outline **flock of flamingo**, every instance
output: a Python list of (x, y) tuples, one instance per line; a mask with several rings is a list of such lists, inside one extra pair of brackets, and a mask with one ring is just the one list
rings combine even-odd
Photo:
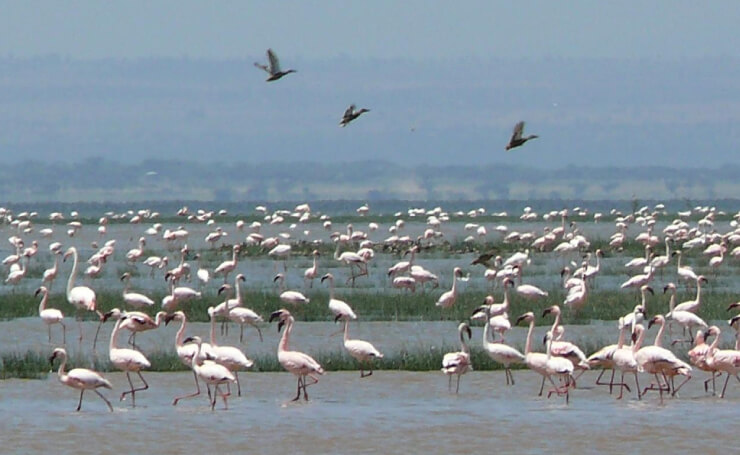
[[(704, 390), (724, 373), (723, 397), (732, 376), (740, 381), (740, 334), (733, 349), (719, 349), (721, 328), (701, 319), (702, 286), (708, 279), (680, 261), (683, 253), (700, 248), (710, 270), (716, 271), (727, 257), (740, 257), (740, 212), (730, 219), (728, 232), (718, 232), (714, 219), (727, 214), (706, 206), (680, 213), (662, 229), (663, 239), (653, 230), (659, 218), (667, 214), (662, 204), (652, 209), (646, 207), (626, 215), (612, 210), (616, 230), (609, 240), (609, 248), (617, 251), (632, 240), (645, 245), (646, 256), (625, 262), (625, 267), (636, 272), (620, 286), (639, 292), (640, 303), (617, 321), (616, 342), (588, 356), (568, 338), (561, 322), (561, 306), (575, 313), (588, 304), (589, 289), (601, 271), (601, 249), (586, 255), (581, 263), (573, 262), (561, 270), (566, 296), (562, 303), (550, 305), (541, 316), (555, 318), (544, 338), (544, 352), (537, 352), (533, 336), (537, 314), (525, 312), (512, 324), (508, 315), (511, 291), (531, 300), (549, 299), (549, 293), (523, 281), (534, 254), (579, 257), (590, 248), (590, 241), (569, 218), (586, 219), (588, 212), (582, 209), (553, 211), (539, 215), (527, 207), (520, 218), (525, 221), (544, 220), (542, 231), (516, 232), (502, 225), (495, 227), (504, 242), (523, 247), (505, 259), (492, 252), (483, 252), (470, 263), (454, 267), (451, 288), (436, 299), (437, 307), (452, 308), (459, 298), (458, 280), (467, 280), (463, 267), (485, 266), (484, 279), (503, 287), (503, 303), (496, 303), (492, 295), (473, 311), (469, 320), (458, 324), (461, 350), (444, 355), (441, 366), (451, 391), (453, 376), (456, 380), (455, 393), (459, 392), (461, 376), (473, 369), (468, 342), (472, 335), (470, 320), (483, 322), (482, 347), (491, 358), (504, 366), (507, 385), (515, 385), (510, 366), (521, 363), (542, 376), (541, 395), (549, 382), (548, 395), (564, 396), (566, 404), (579, 376), (588, 369), (602, 368), (596, 384), (619, 389), (618, 399), (631, 389), (624, 376), (632, 376), (637, 400), (650, 390), (675, 396), (697, 368), (709, 374)], [(403, 259), (386, 270), (393, 287), (412, 292), (430, 282), (438, 287), (439, 277), (415, 262), (423, 250), (444, 238), (444, 228), (451, 220), (482, 215), (484, 209), (449, 214), (441, 209), (409, 209), (407, 216), (425, 221), (426, 228), (417, 238), (403, 234), (404, 216), (399, 212), (385, 239), (371, 242), (369, 234), (346, 226), (345, 232), (334, 231), (329, 215), (314, 216), (306, 203), (291, 211), (257, 208), (267, 224), (285, 226), (287, 218), (297, 220), (275, 237), (260, 234), (262, 223), (237, 221), (232, 232), (216, 225), (216, 218), (226, 212), (191, 212), (184, 206), (178, 213), (183, 219), (213, 227), (203, 241), (212, 247), (229, 236), (245, 240), (232, 246), (231, 257), (210, 271), (200, 264), (200, 252), (191, 257), (198, 259), (197, 278), (204, 287), (216, 276), (224, 278), (217, 293), (226, 294), (224, 302), (209, 308), (210, 336), (208, 343), (198, 336), (186, 336), (187, 317), (180, 303), (202, 296), (201, 292), (180, 283), (193, 273), (188, 261), (188, 228), (166, 229), (157, 220), (160, 214), (147, 210), (102, 216), (97, 225), (101, 243), (111, 219), (126, 221), (143, 232), (137, 246), (124, 253), (127, 264), (150, 266), (150, 275), (162, 271), (171, 289), (152, 318), (149, 314), (158, 304), (144, 294), (130, 291), (131, 273), (123, 273), (123, 302), (128, 309), (114, 309), (104, 314), (97, 309), (96, 293), (91, 287), (75, 284), (81, 262), (77, 248), (53, 240), (55, 225), (37, 231), (41, 236), (26, 247), (23, 238), (34, 236), (37, 213), (22, 212), (17, 215), (0, 208), (0, 214), (17, 233), (9, 239), (16, 251), (2, 262), (10, 268), (5, 284), (19, 285), (44, 240), (55, 261), (44, 273), (36, 295), (41, 295), (38, 314), (48, 328), (48, 341), (52, 340), (51, 325), (60, 324), (63, 344), (67, 344), (63, 312), (47, 307), (49, 291), (60, 270), (59, 260), (73, 260), (66, 287), (67, 301), (77, 309), (77, 320), (87, 311), (100, 320), (99, 330), (108, 319), (115, 319), (108, 347), (110, 364), (125, 373), (129, 387), (119, 396), (135, 406), (137, 393), (149, 388), (142, 372), (152, 365), (143, 352), (137, 349), (135, 334), (177, 321), (180, 325), (175, 342), (177, 355), (194, 372), (195, 392), (174, 398), (173, 404), (200, 394), (200, 383), (205, 382), (212, 410), (221, 396), (225, 408), (233, 383), (241, 396), (238, 373), (254, 365), (239, 346), (219, 345), (215, 329), (218, 319), (239, 323), (241, 343), (244, 325), (254, 326), (262, 340), (263, 318), (245, 305), (240, 287), (246, 278), (239, 268), (240, 251), (248, 245), (260, 245), (269, 256), (283, 262), (283, 271), (273, 279), (281, 285), (280, 300), (286, 305), (269, 314), (269, 322), (275, 321), (282, 334), (276, 351), (279, 364), (297, 378), (295, 400), (308, 400), (308, 387), (318, 382), (325, 369), (311, 355), (289, 347), (295, 320), (289, 309), (311, 302), (301, 291), (285, 289), (286, 260), (291, 254), (291, 233), (316, 220), (336, 245), (333, 259), (348, 268), (347, 286), (369, 275), (368, 265), (382, 246), (405, 253)], [(334, 273), (328, 272), (320, 277), (329, 287), (329, 309), (335, 320), (344, 323), (344, 348), (358, 363), (362, 379), (373, 374), (373, 361), (384, 356), (369, 342), (349, 337), (350, 321), (359, 319), (351, 305), (335, 296)], [(63, 347), (54, 348), (50, 361), (61, 358), (57, 374), (62, 383), (80, 391), (77, 411), (81, 408), (84, 392), (92, 389), (113, 410), (111, 403), (99, 390), (113, 385), (97, 371), (81, 368), (66, 370), (67, 352)], [(695, 289), (694, 299), (677, 304), (675, 282), (667, 282), (663, 292), (671, 292), (670, 309), (665, 315), (647, 311), (654, 278), (675, 272), (675, 281)], [(101, 245), (95, 240), (85, 275), (92, 278), (114, 255), (117, 240), (111, 238)], [(685, 337), (672, 340), (670, 344), (691, 343), (687, 363), (663, 345), (664, 332), (673, 325), (681, 326)], [(529, 325), (524, 353), (505, 343), (505, 334), (520, 322)], [(163, 242), (166, 249), (179, 255), (179, 264), (170, 268), (168, 257), (145, 256), (147, 241)], [(320, 276), (319, 251), (312, 252), (313, 265), (302, 272), (306, 289)], [(476, 232), (463, 241), (475, 242), (487, 236), (484, 224), (469, 222), (464, 229)], [(75, 213), (65, 227), (68, 239), (73, 241), (82, 224)], [(646, 331), (653, 325), (660, 326), (653, 344), (645, 343)], [(638, 373), (649, 374), (653, 383), (641, 390)], [(121, 330), (129, 332), (128, 347), (118, 347)], [(64, 215), (56, 211), (48, 217), (54, 224), (66, 221)], [(369, 232), (379, 231), (379, 222), (368, 222)], [(740, 316), (728, 322), (736, 330), (740, 329)], [(368, 216), (368, 205), (356, 209), (359, 216)], [(636, 228), (640, 231), (631, 239), (628, 230)], [(595, 213), (592, 220), (598, 222), (605, 216)], [(83, 331), (80, 323), (78, 342), (82, 343)], [(611, 380), (603, 381), (606, 371), (611, 371)], [(675, 386), (676, 375), (685, 379)], [(324, 240), (314, 239), (317, 249)], [(740, 307), (739, 301), (727, 309)]]

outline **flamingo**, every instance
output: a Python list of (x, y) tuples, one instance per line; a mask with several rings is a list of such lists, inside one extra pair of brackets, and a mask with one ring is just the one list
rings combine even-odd
[(611, 354), (613, 363), (615, 368), (620, 370), (621, 374), (619, 395), (616, 399), (622, 399), (624, 388), (629, 389), (624, 380), (625, 373), (633, 373), (635, 378), (636, 392), (639, 400), (641, 396), (637, 373), (638, 371), (638, 364), (635, 358), (635, 354), (641, 347), (642, 342), (644, 338), (643, 333), (645, 328), (640, 324), (633, 325), (633, 339), (638, 340), (630, 347), (623, 347), (625, 329), (629, 326), (624, 325), (620, 334), (620, 340), (617, 347)]
[(669, 304), (669, 313), (664, 317), (668, 320), (675, 321), (683, 327), (684, 337), (687, 329), (689, 333), (689, 340), (673, 340), (671, 344), (675, 344), (683, 341), (687, 341), (693, 344), (694, 342), (693, 333), (693, 327), (709, 328), (708, 327), (707, 323), (697, 315), (689, 311), (675, 309), (676, 291), (676, 285), (673, 283), (668, 283), (664, 288), (664, 293), (670, 290), (671, 294)]
[(363, 108), (356, 110), (356, 104), (351, 104), (345, 111), (341, 120), (339, 124), (343, 127), (347, 126), (351, 122), (356, 119), (361, 115), (366, 112), (370, 112), (370, 109)]
[(328, 305), (330, 310), (335, 317), (335, 321), (340, 319), (349, 320), (357, 319), (357, 316), (350, 306), (345, 301), (337, 299), (335, 297), (334, 276), (330, 273), (326, 273), (321, 279), (322, 284), (326, 279), (329, 283), (329, 303)]
[[(342, 242), (337, 242), (334, 258), (339, 261), (349, 266), (350, 270), (350, 278), (347, 279), (347, 283), (352, 282), (352, 287), (354, 287), (356, 277), (368, 276), (367, 262), (366, 258), (354, 252), (346, 251), (340, 254), (339, 252)], [(358, 274), (354, 274), (354, 267), (358, 267)]]
[(101, 388), (113, 389), (111, 383), (96, 371), (83, 368), (74, 368), (65, 374), (65, 368), (67, 361), (67, 354), (65, 348), (55, 348), (49, 360), (52, 365), (54, 360), (58, 357), (63, 358), (58, 370), (58, 378), (61, 383), (70, 387), (80, 390), (80, 397), (76, 411), (80, 411), (83, 397), (85, 390), (93, 390), (107, 405), (110, 411), (113, 412), (113, 408), (109, 400), (96, 389)]
[[(111, 363), (120, 370), (125, 371), (127, 379), (131, 388), (120, 395), (120, 401), (124, 400), (127, 394), (131, 394), (132, 402), (132, 407), (135, 407), (135, 392), (148, 389), (148, 385), (141, 373), (142, 369), (149, 368), (151, 365), (148, 359), (139, 351), (134, 349), (120, 348), (116, 348), (119, 331), (123, 322), (128, 318), (124, 315), (116, 321), (111, 336), (109, 343), (109, 359)], [(137, 373), (143, 384), (143, 387), (135, 388), (130, 376), (131, 371)]]
[(513, 148), (518, 147), (522, 145), (529, 140), (534, 139), (539, 137), (536, 135), (530, 135), (523, 138), (523, 133), (525, 122), (520, 120), (514, 127), (512, 135), (509, 142), (506, 146), (507, 151)]
[(298, 291), (290, 290), (285, 290), (285, 277), (281, 272), (274, 277), (273, 282), (279, 282), (280, 290), (280, 298), (283, 302), (294, 305), (301, 304), (308, 304), (311, 300)]
[(724, 398), (726, 390), (730, 377), (733, 376), (739, 381), (738, 372), (740, 372), (740, 351), (732, 349), (721, 350), (717, 348), (721, 332), (717, 326), (711, 326), (707, 331), (707, 336), (715, 336), (714, 340), (710, 346), (705, 357), (704, 361), (709, 368), (726, 373), (726, 378), (720, 398)]
[(153, 277), (155, 270), (165, 268), (169, 260), (167, 257), (149, 256), (142, 263), (150, 268), (150, 277)]
[[(549, 293), (533, 285), (527, 284), (518, 284), (515, 289), (518, 294), (523, 297), (530, 300), (535, 300), (546, 297), (550, 294)], [(522, 270), (521, 266), (515, 266), (517, 274), (519, 278), (520, 283), (522, 279)]]
[(138, 248), (134, 248), (129, 250), (126, 254), (126, 258), (127, 262), (134, 264), (142, 257), (144, 252), (144, 248), (146, 244), (146, 240), (145, 237), (140, 237), (138, 241)]
[(290, 256), (292, 249), (291, 245), (285, 244), (278, 244), (271, 249), (267, 254), (271, 257), (276, 260), (282, 260), (284, 268), (284, 273), (287, 273), (287, 268), (286, 259)]
[[(373, 359), (377, 358), (382, 359), (383, 355), (369, 342), (362, 340), (349, 338), (349, 318), (344, 318), (344, 331), (343, 346), (352, 357), (359, 362), (361, 378), (367, 377), (373, 374), (372, 363)], [(370, 367), (369, 372), (365, 375), (365, 365)]]
[(696, 295), (695, 299), (683, 302), (675, 306), (674, 311), (688, 311), (693, 313), (697, 312), (702, 303), (701, 296), (702, 283), (707, 283), (708, 281), (703, 275), (699, 275), (696, 280)]
[[(219, 386), (223, 384), (229, 384), (235, 382), (235, 377), (228, 368), (218, 363), (208, 360), (203, 359), (201, 353), (203, 343), (200, 337), (196, 336), (186, 338), (183, 342), (185, 343), (194, 342), (198, 348), (192, 358), (191, 366), (195, 374), (203, 380), (209, 385), (214, 385), (215, 387), (211, 402), (211, 410), (215, 410), (215, 404), (220, 391)], [(229, 392), (221, 393), (220, 394), (224, 402), (225, 409), (228, 409), (227, 398), (230, 394)]]
[[(712, 381), (713, 387), (713, 395), (716, 391), (715, 380), (717, 373), (716, 369), (708, 366), (706, 362), (706, 357), (711, 346), (705, 342), (705, 336), (702, 330), (698, 330), (695, 339), (694, 347), (687, 352), (691, 364), (703, 371), (711, 373), (711, 377), (704, 381), (705, 392), (708, 392), (708, 385), (709, 381)], [(735, 349), (737, 350), (738, 346), (736, 345)]]
[(484, 349), (491, 359), (503, 365), (505, 369), (506, 385), (514, 385), (514, 379), (510, 369), (511, 363), (523, 363), (526, 357), (516, 349), (501, 342), (490, 342), (488, 335), (490, 327), (491, 315), (488, 307), (482, 306), (477, 311), (483, 312), (486, 319), (486, 323), (484, 327), (482, 344)]
[[(552, 331), (548, 331), (545, 336), (546, 352), (546, 358), (545, 369), (548, 379), (553, 387), (548, 393), (548, 399), (554, 392), (559, 396), (564, 394), (566, 398), (566, 405), (569, 401), (569, 390), (571, 386), (575, 387), (575, 381), (573, 377), (573, 365), (570, 360), (563, 357), (552, 355)], [(565, 380), (565, 385), (556, 385), (552, 378), (553, 374)]]
[(58, 268), (59, 258), (62, 254), (61, 250), (56, 252), (52, 254), (54, 254), (54, 264), (51, 268), (47, 269), (43, 272), (42, 279), (42, 284), (48, 283), (47, 289), (50, 291), (54, 281), (58, 274)]
[[(243, 299), (241, 291), (240, 281), (244, 282), (246, 279), (243, 274), (238, 274), (235, 279), (235, 299), (230, 299), (216, 306), (215, 310), (216, 314), (221, 314), (225, 311), (229, 319), (240, 325), (240, 343), (243, 343), (243, 330), (245, 324), (252, 325), (258, 332), (260, 341), (263, 341), (261, 330), (258, 324), (263, 322), (263, 318), (254, 311), (243, 306)], [(219, 290), (219, 294), (224, 290), (227, 285), (223, 285)], [(228, 335), (228, 324), (225, 331)], [(226, 308), (221, 308), (223, 306)]]
[(688, 283), (697, 280), (698, 276), (694, 270), (689, 266), (681, 265), (682, 256), (682, 252), (680, 251), (675, 251), (671, 254), (678, 256), (677, 265), (677, 275)]
[(250, 368), (254, 365), (253, 361), (247, 358), (241, 350), (233, 346), (222, 346), (217, 344), (215, 337), (215, 318), (216, 314), (213, 307), (209, 307), (208, 312), (210, 319), (210, 341), (211, 351), (213, 355), (213, 360), (227, 368), (234, 373), (234, 377), (237, 385), (238, 392), (238, 396), (241, 396), (240, 382), (238, 375), (238, 370), (244, 368)]
[(467, 334), (469, 340), (472, 338), (472, 331), (470, 327), (465, 321), (458, 325), (458, 330), (460, 338), (461, 351), (446, 353), (442, 360), (442, 372), (448, 375), (448, 390), (451, 390), (452, 374), (457, 376), (456, 390), (455, 393), (459, 393), (459, 385), (461, 375), (473, 370), (472, 364), (470, 360), (470, 351), (463, 335)]
[(125, 272), (121, 277), (121, 281), (125, 281), (125, 286), (122, 295), (124, 303), (130, 306), (138, 308), (145, 307), (150, 307), (154, 305), (154, 301), (147, 296), (140, 293), (130, 292), (129, 291), (131, 274), (129, 272)]
[(401, 261), (395, 264), (387, 270), (387, 275), (390, 277), (394, 277), (402, 273), (409, 271), (414, 261), (416, 252), (418, 251), (418, 246), (414, 246), (405, 252), (404, 255), (409, 254), (411, 255), (408, 261)]
[(518, 317), (516, 322), (517, 326), (521, 321), (525, 321), (529, 323), (529, 328), (525, 344), (524, 361), (528, 368), (536, 372), (542, 376), (541, 387), (538, 396), (541, 396), (543, 392), (545, 379), (548, 375), (546, 369), (547, 355), (543, 353), (532, 352), (531, 348), (532, 336), (535, 325), (535, 317), (533, 312), (527, 312)]
[(218, 265), (214, 271), (214, 275), (223, 274), (224, 278), (224, 283), (226, 283), (228, 279), (228, 275), (234, 270), (235, 270), (238, 263), (238, 254), (240, 250), (240, 246), (238, 244), (233, 246), (232, 251), (232, 259), (225, 261)]
[[(177, 354), (183, 364), (192, 369), (192, 360), (194, 356), (200, 352), (198, 346), (193, 344), (184, 344), (184, 334), (187, 322), (186, 315), (181, 311), (177, 311), (165, 317), (165, 325), (169, 324), (172, 320), (179, 320), (181, 325), (176, 334), (175, 345)], [(196, 387), (196, 392), (182, 396), (176, 397), (173, 401), (172, 406), (176, 405), (181, 399), (190, 398), (197, 396), (201, 393), (199, 385), (198, 376), (193, 368), (194, 379)], [(206, 348), (204, 352), (210, 351), (210, 346), (206, 343), (202, 343), (201, 347)]]
[(460, 267), (455, 267), (453, 270), (453, 281), (452, 288), (448, 291), (442, 294), (436, 302), (436, 306), (444, 308), (448, 308), (452, 307), (455, 303), (457, 298), (458, 291), (457, 290), (457, 279), (463, 277), (462, 271)]
[(80, 311), (91, 311), (96, 312), (98, 316), (102, 319), (102, 314), (96, 308), (96, 294), (91, 288), (84, 286), (74, 286), (78, 267), (78, 253), (76, 248), (72, 245), (65, 253), (63, 257), (64, 262), (68, 256), (73, 256), (73, 266), (68, 279), (66, 295), (68, 302), (76, 308), (77, 312), (76, 318), (78, 322), (79, 330), (79, 337), (78, 342), (81, 343), (83, 334)]
[[(568, 359), (572, 363), (574, 368), (578, 368), (582, 370), (590, 369), (589, 363), (587, 358), (581, 349), (575, 344), (570, 342), (553, 339), (551, 342), (553, 355)], [(559, 330), (565, 330), (560, 326), (561, 318), (561, 311), (558, 305), (554, 305), (545, 309), (542, 315), (543, 317), (549, 314), (555, 314), (555, 319), (551, 328), (552, 337), (559, 333), (562, 334)]]
[(195, 254), (195, 258), (198, 262), (198, 269), (196, 273), (198, 280), (199, 285), (199, 289), (202, 289), (202, 287), (207, 285), (210, 280), (210, 274), (208, 270), (202, 267), (201, 257), (201, 253)]
[(39, 316), (47, 326), (48, 330), (48, 342), (51, 343), (51, 325), (59, 323), (62, 327), (63, 331), (63, 344), (66, 344), (66, 327), (63, 321), (64, 316), (60, 310), (52, 308), (46, 308), (49, 292), (47, 288), (41, 285), (35, 292), (35, 297), (42, 293), (42, 298), (38, 308)]
[(267, 72), (270, 76), (265, 80), (268, 82), (275, 81), (283, 77), (288, 74), (298, 72), (293, 69), (289, 69), (285, 71), (281, 70), (279, 59), (275, 53), (272, 49), (267, 49), (266, 53), (268, 60), (268, 64), (266, 65), (255, 62), (254, 65), (259, 68)]
[(163, 319), (168, 314), (162, 310), (156, 314), (154, 319), (145, 313), (137, 311), (126, 312), (114, 307), (113, 309), (103, 315), (97, 329), (93, 345), (95, 347), (100, 328), (108, 319), (112, 317), (117, 320), (125, 319), (120, 328), (129, 330), (131, 333), (127, 342), (135, 348), (135, 337), (136, 333), (154, 329), (159, 327)]
[(313, 281), (318, 275), (318, 258), (320, 254), (318, 250), (313, 250), (312, 253), (313, 259), (313, 263), (311, 267), (305, 269), (304, 274), (304, 285), (309, 282), (309, 287), (313, 287)]
[[(298, 378), (297, 387), (297, 396), (291, 401), (296, 401), (300, 398), (301, 390), (303, 390), (304, 398), (308, 402), (307, 387), (319, 382), (317, 375), (324, 375), (324, 368), (310, 356), (302, 352), (289, 350), (289, 341), (294, 323), (294, 318), (287, 309), (281, 309), (272, 313), (268, 322), (278, 319), (278, 333), (285, 325), (285, 329), (278, 346), (278, 361), (285, 369), (293, 374)], [(308, 376), (314, 381), (309, 384), (305, 383)]]
[[(617, 344), (606, 345), (591, 355), (587, 359), (590, 367), (601, 366), (602, 370), (596, 381), (596, 384), (601, 385), (609, 385), (611, 394), (614, 383), (615, 368), (612, 356), (615, 350), (624, 343), (626, 328), (631, 325), (625, 324), (624, 318), (619, 318), (618, 324), (619, 332), (619, 336)], [(607, 369), (613, 370), (609, 383), (601, 382), (600, 381)], [(638, 305), (634, 311), (639, 311)]]
[(665, 388), (659, 378), (658, 374), (664, 375), (670, 375), (681, 374), (687, 376), (687, 380), (690, 379), (691, 366), (680, 360), (670, 351), (660, 346), (663, 333), (665, 326), (664, 324), (665, 320), (662, 315), (656, 315), (649, 321), (648, 328), (656, 323), (660, 323), (660, 328), (656, 337), (654, 345), (641, 347), (635, 354), (639, 372), (646, 372), (655, 376), (656, 382), (643, 390), (642, 396), (649, 390), (658, 390), (660, 394), (660, 401), (662, 401), (663, 392), (670, 391), (670, 387), (666, 381)]

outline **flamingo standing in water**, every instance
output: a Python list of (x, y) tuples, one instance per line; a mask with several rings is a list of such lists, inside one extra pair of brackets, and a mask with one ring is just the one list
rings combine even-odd
[(227, 397), (231, 394), (228, 392), (220, 392), (219, 385), (235, 382), (235, 377), (229, 369), (218, 363), (208, 360), (204, 360), (200, 353), (203, 345), (201, 338), (197, 336), (193, 336), (184, 340), (184, 343), (194, 342), (198, 348), (192, 358), (191, 366), (195, 374), (202, 379), (209, 385), (214, 385), (215, 387), (211, 402), (211, 410), (215, 410), (215, 404), (219, 394), (220, 394), (224, 402), (225, 409), (228, 409)]
[[(112, 332), (109, 344), (109, 361), (117, 368), (125, 372), (129, 384), (131, 388), (120, 395), (120, 401), (124, 400), (127, 394), (131, 394), (132, 402), (132, 407), (135, 407), (135, 392), (148, 389), (148, 385), (141, 373), (142, 369), (149, 368), (151, 365), (148, 359), (139, 351), (134, 349), (120, 348), (116, 348), (118, 335), (122, 322), (126, 320), (126, 315), (117, 320)], [(135, 372), (143, 383), (143, 387), (135, 388), (130, 376), (130, 372)]]
[(516, 349), (501, 342), (495, 342), (489, 341), (488, 333), (491, 325), (490, 322), (491, 319), (489, 307), (483, 306), (477, 309), (474, 315), (479, 312), (484, 312), (486, 322), (483, 331), (483, 347), (491, 359), (504, 365), (507, 385), (514, 385), (514, 379), (510, 369), (511, 363), (523, 363), (526, 357)]
[(448, 291), (442, 294), (436, 302), (436, 306), (444, 308), (450, 308), (455, 304), (458, 292), (457, 291), (457, 279), (463, 277), (462, 271), (460, 267), (455, 267), (453, 270), (453, 281), (452, 288)]
[(346, 320), (353, 319), (351, 320), (357, 319), (356, 314), (348, 304), (342, 300), (336, 299), (334, 292), (334, 278), (331, 273), (327, 273), (321, 278), (321, 282), (328, 280), (329, 282), (329, 309), (335, 317), (335, 321), (341, 318), (342, 319)]
[(102, 387), (112, 389), (111, 383), (101, 375), (95, 371), (83, 368), (74, 368), (65, 374), (65, 368), (67, 361), (67, 351), (63, 348), (55, 348), (49, 360), (53, 366), (53, 360), (59, 357), (63, 358), (58, 370), (58, 378), (61, 383), (70, 387), (80, 390), (80, 397), (76, 411), (80, 411), (83, 397), (85, 390), (93, 390), (107, 405), (111, 412), (113, 412), (113, 408), (109, 400), (98, 391), (97, 389)]
[(47, 326), (48, 330), (48, 340), (51, 344), (51, 325), (59, 323), (62, 327), (63, 331), (63, 344), (66, 344), (66, 327), (63, 321), (64, 316), (60, 310), (52, 308), (46, 308), (49, 292), (47, 288), (42, 286), (36, 290), (35, 295), (42, 294), (42, 298), (38, 308), (39, 312), (39, 316)]
[(224, 283), (226, 283), (228, 279), (228, 275), (234, 270), (235, 270), (238, 263), (238, 256), (240, 249), (240, 245), (234, 245), (232, 249), (232, 259), (225, 261), (218, 265), (214, 271), (214, 275), (223, 274), (224, 279)]
[(304, 287), (307, 282), (312, 289), (313, 284), (313, 280), (318, 276), (318, 265), (317, 261), (320, 254), (318, 250), (313, 250), (312, 254), (313, 256), (313, 263), (311, 267), (305, 269), (304, 274)]
[[(294, 319), (288, 310), (282, 309), (272, 313), (269, 320), (271, 322), (276, 319), (278, 320), (278, 333), (285, 325), (285, 329), (278, 346), (278, 360), (283, 368), (295, 375), (298, 379), (297, 386), (297, 396), (291, 401), (296, 401), (300, 398), (301, 390), (303, 390), (304, 398), (308, 402), (307, 387), (317, 383), (318, 379), (317, 375), (324, 375), (324, 368), (310, 356), (302, 352), (289, 350), (289, 341), (294, 322)], [(311, 378), (314, 382), (306, 383), (306, 378)]]
[(542, 395), (544, 388), (545, 378), (549, 377), (546, 369), (547, 355), (543, 353), (532, 352), (531, 347), (532, 337), (535, 325), (535, 317), (533, 312), (527, 312), (518, 317), (516, 322), (517, 326), (521, 321), (525, 321), (529, 323), (529, 328), (525, 345), (524, 360), (528, 368), (538, 373), (542, 376), (541, 387), (538, 396)]
[(461, 375), (473, 370), (472, 364), (470, 360), (470, 351), (463, 334), (467, 334), (469, 340), (472, 338), (472, 331), (470, 327), (467, 323), (463, 322), (458, 325), (459, 336), (462, 350), (445, 354), (442, 361), (442, 372), (448, 375), (448, 390), (451, 390), (452, 374), (457, 376), (456, 390), (455, 393), (459, 393), (459, 385)]
[(74, 306), (77, 310), (76, 318), (78, 322), (79, 332), (79, 337), (78, 342), (81, 343), (83, 336), (83, 331), (81, 319), (81, 311), (88, 311), (96, 312), (98, 317), (102, 319), (102, 314), (96, 308), (96, 294), (91, 288), (84, 286), (75, 286), (75, 280), (78, 268), (78, 253), (76, 248), (72, 245), (65, 253), (62, 261), (66, 261), (67, 257), (73, 256), (73, 266), (68, 279), (66, 295), (69, 303)]
[[(346, 318), (344, 320), (344, 332), (343, 345), (349, 354), (358, 361), (360, 368), (361, 378), (367, 377), (373, 374), (372, 363), (373, 359), (377, 358), (382, 359), (383, 355), (370, 343), (366, 341), (357, 339), (351, 339), (350, 340), (348, 330), (350, 320)], [(370, 367), (369, 372), (365, 375), (365, 365)]]
[[(176, 334), (175, 344), (177, 355), (184, 364), (192, 369), (192, 360), (202, 347), (204, 352), (210, 351), (210, 346), (205, 343), (201, 343), (201, 347), (194, 344), (184, 344), (184, 333), (186, 328), (187, 320), (186, 315), (181, 311), (177, 311), (165, 317), (165, 325), (169, 324), (172, 320), (179, 320), (181, 325)], [(193, 368), (193, 372), (196, 388), (196, 392), (182, 396), (176, 397), (173, 401), (172, 406), (176, 405), (181, 399), (194, 397), (200, 395), (201, 391), (199, 386), (198, 375)]]
[(213, 355), (213, 360), (218, 363), (229, 369), (234, 375), (238, 391), (238, 396), (241, 396), (240, 382), (238, 375), (238, 370), (252, 367), (254, 362), (246, 357), (242, 351), (238, 348), (233, 346), (221, 346), (217, 344), (215, 337), (215, 323), (216, 313), (213, 307), (209, 307), (208, 312), (210, 319), (210, 344)]
[(50, 291), (54, 281), (58, 274), (58, 270), (59, 258), (62, 254), (61, 250), (56, 252), (52, 254), (54, 254), (54, 264), (51, 268), (47, 269), (43, 272), (42, 280), (42, 284), (48, 283), (47, 289)]
[(710, 346), (705, 357), (705, 362), (708, 367), (717, 371), (726, 373), (726, 380), (719, 398), (724, 398), (729, 379), (734, 376), (739, 381), (738, 373), (740, 372), (740, 351), (732, 349), (721, 350), (717, 348), (721, 332), (717, 326), (711, 326), (707, 331), (707, 336), (715, 336), (714, 340)]

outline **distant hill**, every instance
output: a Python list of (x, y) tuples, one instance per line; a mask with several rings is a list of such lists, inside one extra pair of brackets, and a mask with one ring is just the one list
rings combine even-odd
[(740, 193), (740, 166), (726, 166), (719, 168), (678, 169), (666, 167), (569, 167), (547, 170), (519, 165), (499, 165), (411, 166), (378, 160), (321, 163), (304, 161), (291, 163), (271, 162), (256, 164), (243, 161), (205, 163), (193, 161), (149, 160), (132, 165), (102, 158), (89, 158), (79, 161), (60, 163), (27, 160), (0, 167), (0, 193), (4, 202), (67, 202), (184, 201), (293, 201), (342, 200), (376, 201), (383, 200), (549, 200), (685, 200), (690, 207), (693, 200), (736, 199)]

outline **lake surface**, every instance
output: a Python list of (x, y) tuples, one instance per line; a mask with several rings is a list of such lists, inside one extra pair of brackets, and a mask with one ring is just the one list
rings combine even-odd
[(126, 381), (122, 374), (107, 374), (115, 386), (113, 391), (104, 390), (115, 406), (112, 414), (95, 394), (87, 392), (81, 412), (74, 412), (79, 394), (58, 382), (55, 373), (46, 380), (12, 380), (0, 382), (0, 410), (3, 453), (109, 454), (130, 453), (180, 454), (185, 453), (423, 453), (427, 454), (478, 453), (616, 453), (654, 452), (657, 443), (664, 454), (711, 448), (710, 454), (737, 450), (736, 426), (740, 387), (732, 383), (725, 400), (705, 395), (700, 381), (696, 377), (681, 390), (681, 398), (666, 399), (662, 406), (653, 392), (640, 402), (631, 397), (618, 401), (603, 387), (592, 389), (596, 374), (591, 371), (578, 380), (582, 388), (573, 392), (568, 406), (562, 398), (537, 398), (540, 376), (528, 371), (515, 371), (516, 386), (506, 387), (503, 372), (472, 372), (463, 377), (459, 396), (447, 391), (447, 378), (439, 372), (418, 373), (382, 371), (362, 380), (357, 372), (328, 372), (317, 385), (309, 387), (310, 402), (289, 402), (295, 392), (295, 378), (287, 373), (247, 373), (242, 375), (244, 397), (231, 397), (227, 411), (219, 400), (215, 413), (211, 411), (204, 395), (171, 406), (172, 397), (193, 390), (192, 373), (146, 373), (151, 389), (138, 393), (136, 409), (116, 399)]

